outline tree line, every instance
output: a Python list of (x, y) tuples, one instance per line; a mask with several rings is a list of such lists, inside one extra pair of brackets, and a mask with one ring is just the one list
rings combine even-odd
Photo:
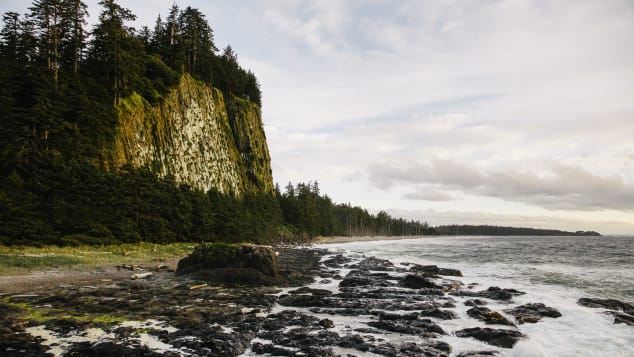
[(282, 224), (279, 235), (291, 237), (300, 236), (306, 237), (323, 236), (412, 236), (428, 234), (433, 234), (434, 230), (425, 222), (392, 217), (384, 211), (374, 214), (369, 213), (366, 209), (348, 204), (338, 204), (333, 202), (329, 196), (320, 194), (319, 183), (313, 182), (293, 184), (289, 182), (283, 193), (277, 184), (274, 190), (282, 213)]
[(600, 236), (599, 233), (592, 231), (577, 231), (573, 232), (550, 229), (541, 229), (522, 227), (514, 227), (487, 225), (441, 225), (434, 228), (436, 233), (442, 235), (488, 235), (511, 236)]

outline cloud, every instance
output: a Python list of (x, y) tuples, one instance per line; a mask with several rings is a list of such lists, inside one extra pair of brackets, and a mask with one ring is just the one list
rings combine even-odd
[(421, 190), (423, 189), (413, 192), (406, 193), (403, 197), (411, 200), (434, 201), (438, 202), (445, 201), (450, 201), (454, 199), (451, 195), (440, 191), (428, 190)]
[(431, 225), (465, 224), (478, 225), (492, 225), (505, 226), (528, 227), (551, 229), (558, 229), (571, 231), (584, 230), (592, 230), (597, 231), (603, 234), (611, 234), (627, 232), (634, 232), (634, 223), (620, 220), (592, 220), (576, 217), (566, 217), (550, 215), (530, 215), (496, 214), (483, 212), (450, 210), (445, 211), (430, 209), (421, 210), (387, 209), (387, 212), (391, 215), (408, 219), (419, 220), (425, 221)]
[[(628, 183), (618, 176), (605, 177), (594, 175), (580, 168), (561, 164), (552, 164), (549, 171), (539, 174), (526, 170), (481, 171), (474, 167), (446, 160), (434, 160), (426, 163), (401, 166), (386, 164), (374, 164), (369, 169), (370, 182), (375, 186), (388, 191), (394, 184), (425, 185), (459, 191), (469, 194), (500, 198), (505, 200), (523, 202), (549, 209), (588, 210), (612, 209), (630, 211), (634, 210), (634, 184)], [(418, 193), (405, 196), (410, 199), (424, 199), (424, 193), (420, 190)], [(432, 189), (431, 198), (436, 194)]]

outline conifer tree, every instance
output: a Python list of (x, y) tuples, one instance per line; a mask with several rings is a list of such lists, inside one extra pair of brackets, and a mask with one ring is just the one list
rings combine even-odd
[(106, 69), (107, 78), (110, 82), (115, 106), (118, 105), (125, 85), (127, 81), (126, 76), (132, 68), (126, 67), (131, 62), (129, 57), (139, 56), (138, 54), (126, 52), (126, 42), (130, 40), (130, 34), (131, 30), (125, 26), (125, 21), (130, 21), (136, 18), (134, 14), (129, 10), (122, 7), (113, 0), (103, 0), (98, 3), (104, 8), (99, 17), (99, 22), (93, 32), (94, 38), (92, 42), (91, 56), (97, 65)]
[(29, 16), (33, 22), (35, 28), (38, 33), (40, 52), (45, 56), (46, 66), (52, 73), (54, 82), (57, 84), (59, 78), (60, 58), (60, 49), (64, 26), (64, 8), (62, 0), (34, 0), (32, 6), (28, 9), (31, 11)]
[(0, 38), (2, 41), (0, 44), (0, 50), (4, 58), (11, 61), (16, 61), (18, 57), (18, 45), (20, 33), (20, 21), (19, 14), (15, 12), (7, 12), (2, 16), (3, 27), (0, 33)]
[(88, 16), (87, 5), (81, 0), (63, 0), (64, 32), (63, 45), (65, 56), (66, 62), (71, 64), (73, 74), (77, 75), (85, 47), (85, 43), (87, 36), (84, 26), (86, 25), (86, 17)]

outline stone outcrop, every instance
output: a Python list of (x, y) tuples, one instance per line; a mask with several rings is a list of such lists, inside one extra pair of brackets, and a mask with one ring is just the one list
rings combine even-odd
[(244, 192), (272, 192), (273, 186), (269, 155), (259, 107), (251, 102), (229, 95), (225, 96), (221, 91), (196, 80), (186, 74), (181, 77), (179, 85), (166, 94), (158, 105), (151, 105), (136, 93), (124, 99), (119, 107), (118, 123), (113, 147), (104, 156), (105, 162), (116, 169), (126, 165), (137, 167), (145, 166), (160, 176), (171, 176), (177, 181), (205, 191), (213, 188), (223, 193), (240, 194)]
[(546, 317), (557, 318), (562, 316), (559, 311), (551, 307), (546, 306), (542, 303), (531, 303), (523, 305), (510, 309), (505, 310), (503, 311), (515, 317), (518, 323), (522, 324), (525, 323), (534, 323), (539, 321), (542, 317)]
[(279, 271), (276, 254), (271, 247), (252, 245), (239, 245), (220, 243), (209, 243), (199, 245), (189, 256), (180, 260), (175, 275), (194, 274), (202, 279), (216, 282), (229, 283), (263, 285), (278, 283)]
[(457, 337), (472, 337), (476, 339), (495, 346), (506, 348), (512, 348), (520, 339), (526, 336), (515, 330), (484, 328), (476, 327), (474, 328), (468, 328), (454, 332)]

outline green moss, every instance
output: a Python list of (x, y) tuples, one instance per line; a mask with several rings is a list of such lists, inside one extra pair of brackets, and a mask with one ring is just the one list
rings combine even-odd
[(123, 322), (129, 320), (123, 317), (106, 314), (84, 315), (76, 315), (60, 309), (45, 307), (36, 307), (30, 304), (22, 302), (12, 302), (10, 296), (2, 298), (3, 303), (18, 310), (17, 318), (21, 320), (43, 323), (53, 320), (71, 320), (79, 322), (84, 322), (98, 324), (114, 324)]
[(140, 94), (134, 92), (128, 97), (120, 99), (119, 107), (117, 108), (120, 115), (128, 113), (132, 113), (138, 110), (145, 110), (146, 107), (150, 106), (149, 102), (143, 98)]
[(197, 246), (191, 255), (197, 260), (207, 262), (208, 264), (212, 262), (216, 265), (221, 266), (226, 266), (230, 262), (238, 255), (239, 245), (223, 243), (207, 243)]
[(81, 263), (81, 260), (70, 256), (47, 255), (43, 256), (33, 256), (11, 255), (0, 254), (0, 267), (13, 268), (21, 268), (28, 269), (52, 267), (70, 266)]
[[(194, 79), (189, 74), (184, 74), (176, 87), (171, 89), (161, 100), (153, 105), (137, 93), (122, 99), (118, 107), (119, 117), (119, 124), (111, 154), (106, 156), (111, 157), (116, 168), (130, 163), (134, 166), (148, 165), (158, 175), (173, 174), (178, 182), (184, 182), (204, 190), (214, 188), (221, 192), (238, 196), (245, 192), (273, 192), (273, 185), (269, 157), (259, 106), (244, 99), (224, 94), (219, 90)], [(213, 172), (200, 170), (195, 167), (180, 167), (186, 164), (177, 159), (196, 144), (178, 133), (179, 123), (174, 122), (174, 114), (178, 117), (190, 107), (190, 101), (196, 102), (201, 109), (201, 125), (219, 129), (200, 151), (208, 151), (218, 153), (219, 162), (205, 167), (219, 167)]]

